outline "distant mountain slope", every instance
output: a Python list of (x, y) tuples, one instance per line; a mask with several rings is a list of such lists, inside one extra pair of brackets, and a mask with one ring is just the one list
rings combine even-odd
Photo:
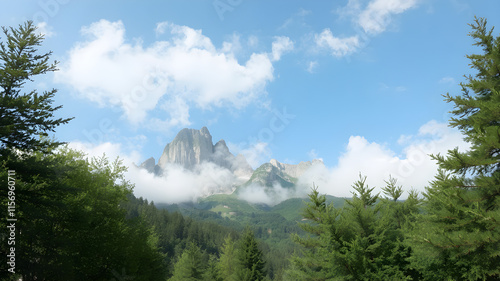
[(277, 184), (285, 188), (291, 188), (295, 186), (299, 177), (303, 174), (310, 168), (314, 165), (318, 165), (323, 163), (322, 161), (316, 159), (312, 161), (301, 162), (296, 165), (281, 163), (275, 159), (271, 159), (269, 163), (265, 163), (255, 170), (247, 183), (244, 184), (243, 187), (253, 184), (257, 184), (261, 186), (272, 187)]
[(258, 184), (262, 186), (269, 187), (273, 187), (274, 184), (279, 184), (283, 187), (294, 187), (297, 179), (285, 173), (270, 163), (265, 163), (255, 170), (252, 175), (248, 182), (244, 186), (249, 185), (253, 183)]
[[(197, 203), (175, 204), (171, 205), (163, 204), (157, 204), (158, 207), (167, 209), (171, 211), (179, 211), (184, 214), (191, 215), (196, 212), (198, 217), (204, 213), (213, 213), (210, 215), (206, 215), (203, 217), (212, 217), (216, 214), (222, 218), (226, 218), (243, 224), (253, 217), (265, 214), (275, 214), (279, 215), (288, 221), (298, 221), (302, 219), (302, 212), (308, 202), (308, 198), (292, 198), (285, 200), (278, 204), (272, 207), (262, 204), (253, 204), (239, 198), (234, 194), (216, 194), (200, 199)], [(327, 203), (333, 203), (336, 208), (341, 208), (344, 204), (345, 198), (337, 197), (326, 195)]]

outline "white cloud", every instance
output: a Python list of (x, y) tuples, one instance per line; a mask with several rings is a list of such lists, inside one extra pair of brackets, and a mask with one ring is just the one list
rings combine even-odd
[(41, 34), (42, 35), (46, 38), (52, 37), (55, 36), (55, 32), (54, 32), (52, 27), (47, 24), (47, 22), (40, 22), (36, 24), (37, 29), (37, 33)]
[(159, 35), (169, 32), (171, 36), (168, 41), (158, 41), (147, 47), (139, 40), (133, 44), (126, 41), (124, 24), (120, 21), (114, 22), (102, 20), (81, 29), (86, 40), (75, 45), (69, 53), (69, 58), (56, 75), (56, 81), (71, 85), (80, 96), (97, 103), (101, 106), (117, 106), (122, 109), (126, 118), (135, 125), (147, 122), (149, 112), (154, 109), (171, 109), (173, 104), (180, 104), (182, 110), (178, 110), (179, 115), (174, 112), (164, 120), (155, 120), (155, 122), (162, 121), (164, 126), (189, 125), (189, 109), (193, 106), (205, 109), (216, 107), (229, 107), (242, 108), (257, 100), (265, 94), (265, 85), (273, 79), (273, 67), (271, 59), (276, 59), (285, 51), (289, 50), (290, 46), (284, 38), (279, 38), (273, 46), (272, 58), (266, 53), (252, 53), (247, 61), (241, 64), (237, 61), (233, 53), (236, 46), (234, 36), (232, 42), (224, 42), (221, 49), (217, 49), (208, 37), (202, 34), (202, 31), (169, 23), (158, 23), (155, 34)]
[(340, 19), (349, 18), (356, 18), (358, 17), (361, 10), (361, 5), (360, 0), (348, 0), (348, 3), (343, 7), (337, 8), (336, 13), (337, 14), (338, 14)]
[[(73, 141), (68, 143), (69, 148), (84, 152), (89, 158), (96, 157), (102, 157), (104, 154), (108, 159), (113, 160), (118, 157), (124, 161), (124, 165), (129, 166), (137, 161), (141, 158), (139, 152), (129, 148), (131, 147), (124, 148), (122, 144), (116, 143), (107, 142), (98, 144), (93, 144), (85, 142)], [(127, 154), (123, 153), (128, 150)]]
[(231, 151), (235, 154), (242, 154), (246, 159), (249, 165), (254, 169), (255, 169), (263, 163), (269, 161), (271, 155), (271, 151), (267, 143), (263, 142), (258, 142), (250, 144), (234, 144), (230, 142), (227, 142), (227, 145), (230, 151)]
[(185, 100), (178, 97), (173, 97), (169, 102), (161, 105), (160, 108), (164, 110), (170, 117), (164, 120), (154, 117), (150, 118), (146, 125), (147, 128), (153, 131), (163, 132), (167, 132), (170, 128), (177, 127), (186, 127), (192, 124), (189, 120), (189, 107)]
[(362, 30), (358, 30), (356, 35), (348, 37), (337, 37), (333, 35), (330, 29), (326, 28), (319, 34), (315, 34), (315, 46), (321, 48), (330, 50), (333, 56), (340, 57), (349, 55), (357, 51), (370, 40), (370, 35), (375, 36), (385, 31), (392, 21), (394, 15), (400, 14), (416, 6), (419, 0), (349, 0), (346, 6), (336, 10), (336, 14), (338, 15), (340, 20), (347, 18), (351, 19), (354, 25), (361, 27)]
[(367, 6), (359, 15), (357, 22), (364, 30), (366, 32), (370, 34), (378, 34), (384, 32), (391, 21), (393, 15), (402, 13), (416, 6), (418, 0), (372, 0)]
[(238, 184), (242, 184), (244, 180), (236, 176), (228, 170), (209, 162), (200, 165), (193, 171), (184, 169), (182, 166), (173, 164), (166, 167), (164, 174), (161, 176), (156, 176), (143, 169), (135, 167), (131, 167), (126, 175), (135, 185), (134, 194), (139, 197), (144, 197), (155, 202), (172, 203), (195, 201), (199, 198), (203, 197), (216, 193), (231, 193)]
[(330, 168), (320, 165), (316, 165), (299, 178), (299, 186), (304, 189), (310, 188), (313, 183), (319, 187), (320, 192), (338, 196), (351, 196), (352, 185), (359, 177), (359, 172), (367, 177), (367, 183), (371, 186), (377, 186), (375, 192), (379, 192), (381, 187), (385, 186), (384, 180), (388, 180), (390, 176), (396, 178), (406, 191), (413, 187), (421, 193), (437, 173), (437, 165), (428, 155), (440, 153), (444, 154), (450, 149), (458, 147), (462, 150), (468, 149), (469, 145), (463, 141), (462, 136), (458, 131), (449, 128), (446, 124), (431, 121), (421, 127), (417, 135), (405, 136), (400, 137), (399, 145), (404, 145), (403, 154), (399, 155), (394, 151), (383, 145), (369, 141), (360, 136), (351, 136), (344, 153), (338, 160), (337, 166)]
[(272, 61), (276, 61), (280, 60), (282, 54), (289, 51), (293, 50), (294, 46), (293, 42), (289, 38), (284, 36), (279, 36), (281, 37), (275, 37), (275, 41), (272, 44)]
[(348, 55), (356, 51), (360, 44), (358, 36), (354, 36), (342, 38), (333, 36), (332, 32), (328, 29), (324, 29), (320, 34), (315, 34), (315, 42), (318, 47), (323, 49), (327, 49), (331, 52), (333, 56), (340, 57)]

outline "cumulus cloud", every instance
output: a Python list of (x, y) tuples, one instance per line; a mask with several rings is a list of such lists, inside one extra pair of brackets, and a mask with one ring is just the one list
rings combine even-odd
[(414, 188), (422, 193), (429, 182), (437, 174), (437, 165), (428, 155), (433, 154), (444, 154), (450, 149), (457, 147), (464, 150), (470, 146), (464, 141), (460, 132), (449, 128), (446, 124), (430, 121), (419, 129), (418, 135), (400, 136), (399, 143), (404, 147), (400, 155), (384, 145), (369, 141), (361, 136), (351, 136), (343, 154), (338, 160), (338, 164), (334, 167), (330, 168), (323, 165), (316, 165), (307, 171), (299, 178), (298, 185), (302, 188), (310, 188), (313, 183), (319, 187), (320, 192), (336, 196), (351, 197), (352, 185), (359, 177), (359, 172), (367, 177), (367, 183), (371, 186), (377, 186), (376, 192), (380, 191), (380, 187), (385, 186), (384, 180), (388, 180), (391, 175), (407, 190)]
[(378, 34), (385, 31), (387, 27), (390, 23), (393, 15), (402, 13), (416, 6), (418, 0), (372, 0), (367, 6), (359, 15), (357, 22), (364, 30), (366, 32), (370, 34)]
[(279, 36), (281, 37), (276, 37), (274, 42), (272, 44), (272, 61), (276, 61), (280, 60), (282, 54), (289, 51), (293, 50), (294, 46), (293, 42), (289, 38), (284, 36)]
[(315, 41), (316, 45), (320, 48), (329, 50), (333, 56), (340, 57), (348, 55), (356, 51), (360, 44), (358, 36), (345, 37), (343, 38), (333, 36), (333, 35), (330, 29), (325, 29), (319, 34), (315, 34)]
[(74, 88), (79, 95), (102, 106), (114, 106), (122, 109), (125, 117), (133, 124), (140, 124), (148, 119), (148, 112), (154, 109), (167, 111), (169, 104), (181, 104), (178, 114), (174, 112), (163, 120), (153, 120), (165, 126), (189, 125), (189, 107), (194, 106), (205, 109), (225, 106), (242, 108), (257, 100), (265, 94), (265, 85), (273, 79), (273, 67), (272, 62), (280, 58), (281, 54), (294, 46), (287, 37), (278, 37), (272, 47), (272, 54), (264, 53), (252, 53), (246, 62), (239, 63), (234, 54), (235, 42), (224, 42), (220, 50), (199, 30), (166, 22), (158, 24), (156, 28), (157, 37), (167, 33), (171, 36), (167, 41), (157, 41), (147, 47), (140, 39), (133, 42), (127, 42), (125, 26), (121, 21), (113, 22), (102, 20), (83, 28), (81, 32), (86, 39), (72, 47), (67, 62), (55, 76), (58, 82), (67, 84)]

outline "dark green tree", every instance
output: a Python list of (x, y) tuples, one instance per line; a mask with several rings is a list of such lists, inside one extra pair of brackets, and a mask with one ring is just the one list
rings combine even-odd
[(39, 53), (38, 48), (41, 46), (44, 36), (36, 33), (36, 27), (33, 22), (29, 21), (16, 28), (2, 28), (5, 36), (5, 42), (0, 42), (0, 151), (9, 148), (14, 148), (24, 151), (43, 151), (57, 146), (62, 143), (48, 141), (39, 136), (46, 136), (58, 126), (69, 122), (72, 118), (54, 118), (54, 112), (62, 107), (52, 105), (53, 98), (57, 90), (46, 91), (40, 94), (35, 89), (27, 93), (22, 92), (28, 82), (34, 81), (36, 76), (56, 71), (57, 62), (49, 63), (52, 52), (44, 53)]
[(262, 251), (259, 249), (257, 241), (254, 236), (253, 232), (248, 228), (246, 228), (238, 244), (238, 260), (240, 264), (239, 271), (235, 273), (239, 280), (246, 281), (252, 281), (263, 280), (266, 275), (265, 269), (264, 271), (265, 263), (263, 257)]
[(372, 194), (374, 188), (369, 188), (366, 184), (366, 177), (361, 177), (353, 186), (355, 191), (351, 200), (347, 200), (344, 209), (337, 209), (331, 204), (326, 204), (325, 196), (320, 196), (318, 192), (314, 187), (310, 195), (310, 202), (304, 212), (304, 218), (308, 220), (300, 226), (310, 234), (306, 237), (294, 236), (294, 240), (303, 247), (302, 253), (295, 254), (291, 259), (291, 266), (286, 273), (287, 279), (300, 280), (410, 280), (413, 274), (406, 259), (412, 251), (404, 244), (404, 234), (402, 228), (410, 214), (417, 211), (417, 206), (416, 192), (410, 192), (408, 201), (398, 203), (397, 199), (402, 193), (402, 188), (396, 185), (396, 180), (390, 179), (383, 190), (387, 197), (383, 198)]
[[(47, 138), (48, 133), (71, 119), (54, 118), (54, 112), (60, 108), (51, 106), (56, 90), (40, 93), (35, 90), (23, 94), (23, 89), (31, 87), (26, 83), (34, 80), (35, 76), (55, 71), (57, 62), (49, 63), (51, 52), (39, 54), (38, 50), (44, 37), (36, 33), (36, 27), (30, 21), (16, 28), (2, 28), (7, 41), (0, 43), (0, 189), (6, 195), (8, 170), (15, 171), (15, 190), (11, 191), (15, 197), (16, 239), (15, 243), (16, 255), (15, 274), (7, 273), (5, 262), (0, 265), (0, 279), (45, 280), (110, 280), (121, 274), (133, 276), (135, 280), (156, 280), (165, 278), (164, 256), (160, 254), (154, 233), (142, 220), (126, 220), (124, 208), (120, 207), (132, 190), (132, 186), (122, 178), (125, 168), (118, 161), (111, 163), (105, 158), (88, 160), (80, 153), (60, 146), (61, 143)], [(2, 255), (9, 250), (4, 233), (0, 237)], [(6, 206), (8, 200), (15, 201), (0, 196), (0, 205)], [(6, 229), (5, 215), (0, 222), (0, 228)]]
[[(16, 178), (16, 217), (19, 221), (16, 225), (16, 271), (23, 280), (111, 280), (115, 274), (124, 272), (129, 276), (134, 276), (135, 280), (151, 280), (165, 277), (164, 257), (159, 253), (156, 239), (150, 228), (141, 220), (126, 220), (124, 209), (120, 206), (131, 192), (132, 186), (123, 179), (124, 167), (117, 161), (111, 163), (105, 158), (88, 161), (81, 153), (61, 147), (58, 152), (50, 154), (35, 153), (29, 158), (22, 161), (10, 163), (33, 169), (30, 174), (40, 171), (36, 177), (25, 177), (23, 173)], [(0, 173), (1, 185), (5, 183), (5, 175), (6, 167), (2, 167)], [(3, 238), (1, 247), (7, 244)], [(2, 270), (3, 275), (7, 270)]]
[(335, 208), (332, 204), (326, 204), (326, 195), (320, 195), (316, 187), (314, 187), (309, 195), (309, 202), (306, 202), (306, 207), (303, 211), (303, 218), (307, 221), (298, 225), (307, 233), (307, 237), (302, 237), (296, 234), (292, 235), (292, 240), (303, 248), (301, 252), (293, 255), (290, 260), (291, 265), (285, 273), (284, 280), (331, 280), (335, 277), (331, 243), (331, 233), (336, 231), (335, 221), (338, 217), (340, 213), (340, 209)]
[(493, 37), (493, 28), (488, 30), (486, 18), (475, 18), (470, 35), (475, 41), (474, 45), (479, 47), (484, 51), (480, 54), (468, 55), (471, 68), (478, 72), (474, 75), (466, 76), (466, 83), (461, 83), (462, 96), (445, 95), (446, 101), (454, 104), (453, 116), (450, 121), (450, 126), (459, 129), (471, 146), (468, 151), (462, 152), (457, 149), (449, 150), (447, 156), (437, 155), (433, 156), (441, 169), (425, 194), (425, 213), (419, 217), (414, 227), (415, 248), (417, 252), (412, 263), (424, 273), (426, 280), (500, 280), (500, 64), (500, 37)]

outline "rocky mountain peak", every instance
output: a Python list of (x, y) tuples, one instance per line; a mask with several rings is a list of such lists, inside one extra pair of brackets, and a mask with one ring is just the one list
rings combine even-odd
[(150, 158), (143, 162), (140, 166), (140, 168), (144, 168), (145, 169), (149, 172), (152, 173), (154, 172), (154, 168), (156, 163), (154, 158), (152, 157), (150, 157)]
[(155, 159), (152, 157), (150, 157), (150, 158), (143, 162), (139, 167), (144, 169), (148, 171), (150, 173), (157, 174), (157, 175), (161, 174), (161, 168), (157, 165), (156, 164)]
[(205, 126), (200, 129), (200, 133), (206, 135), (210, 136), (211, 139), (211, 137), (210, 133), (207, 127)]
[(185, 128), (180, 131), (171, 143), (167, 144), (159, 160), (158, 165), (163, 169), (166, 167), (167, 163), (173, 163), (178, 164), (186, 168), (190, 169), (204, 161), (208, 161), (213, 153), (212, 137), (206, 127), (204, 127), (200, 130), (190, 129)]
[(229, 152), (229, 148), (227, 147), (226, 142), (222, 139), (220, 140), (215, 144), (214, 148), (214, 152), (219, 151)]
[(158, 175), (170, 164), (177, 164), (182, 166), (187, 169), (192, 170), (197, 166), (205, 162), (210, 162), (229, 170), (238, 176), (249, 177), (253, 171), (243, 155), (234, 156), (229, 150), (223, 138), (213, 146), (212, 137), (207, 127), (203, 127), (199, 130), (186, 128), (181, 130), (172, 141), (166, 145), (157, 165), (155, 166), (154, 158), (150, 158), (140, 165), (151, 172), (153, 171)]

